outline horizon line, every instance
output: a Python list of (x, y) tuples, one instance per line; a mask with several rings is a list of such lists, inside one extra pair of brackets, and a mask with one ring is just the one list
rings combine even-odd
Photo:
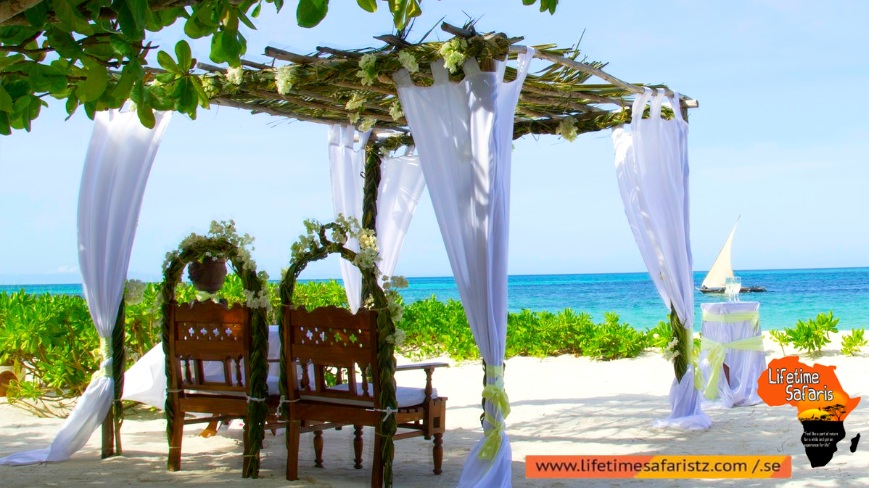
[[(648, 271), (625, 271), (621, 272), (598, 272), (576, 273), (527, 273), (509, 274), (508, 277), (566, 276), (575, 276), (618, 275), (641, 274), (648, 274)], [(792, 271), (848, 270), (851, 269), (869, 269), (869, 266), (846, 266), (840, 267), (800, 268), (775, 268), (753, 269), (743, 269), (737, 271), (744, 272)], [(0, 275), (0, 287), (23, 286), (57, 286), (82, 285), (82, 281), (63, 283), (2, 283), (4, 275)], [(444, 275), (440, 276), (404, 276), (408, 279), (436, 279), (453, 278), (453, 275)], [(324, 278), (310, 278), (299, 280), (302, 281), (320, 281), (333, 280), (340, 281), (341, 277), (328, 277)], [(692, 270), (693, 274), (708, 272), (708, 270)], [(148, 281), (145, 283), (156, 283), (160, 281)], [(269, 282), (279, 281), (270, 279)], [(50, 273), (44, 276), (52, 276)]]

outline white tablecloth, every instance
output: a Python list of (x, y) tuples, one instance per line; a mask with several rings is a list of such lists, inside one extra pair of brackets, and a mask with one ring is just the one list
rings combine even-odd
[(705, 389), (713, 373), (710, 363), (711, 349), (716, 343), (724, 346), (726, 351), (724, 362), (729, 368), (729, 384), (723, 372), (719, 376), (715, 398), (711, 402), (704, 396), (705, 403), (726, 408), (759, 404), (763, 402), (757, 394), (757, 380), (766, 368), (766, 362), (761, 342), (760, 350), (752, 350), (750, 345), (748, 349), (739, 349), (726, 346), (734, 342), (745, 347), (746, 343), (757, 342), (748, 338), (761, 337), (758, 302), (701, 303), (702, 316), (702, 337), (708, 341), (700, 353), (700, 368), (703, 375), (703, 384), (701, 391)]
[[(161, 409), (165, 407), (166, 394), (165, 357), (162, 342), (156, 345), (138, 361), (125, 373), (124, 388), (122, 399), (140, 402)], [(279, 360), (281, 343), (278, 333), (278, 325), (269, 325), (269, 378), (270, 388), (276, 388), (279, 374), (279, 364), (275, 361)], [(213, 375), (223, 378), (223, 363), (216, 362), (211, 365), (206, 365), (205, 372), (206, 377)]]

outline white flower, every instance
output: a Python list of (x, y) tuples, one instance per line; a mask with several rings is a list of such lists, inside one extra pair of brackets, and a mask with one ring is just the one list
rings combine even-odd
[(296, 79), (295, 67), (287, 65), (279, 68), (276, 72), (275, 78), (276, 88), (279, 94), (286, 95), (290, 92)]
[(359, 232), (357, 237), (360, 245), (360, 249), (373, 249), (377, 252), (377, 239), (374, 230), (370, 229), (363, 229), (359, 231)]
[(357, 129), (361, 132), (366, 132), (372, 128), (376, 122), (375, 118), (369, 117), (365, 117), (359, 124)]
[(235, 68), (231, 67), (226, 70), (226, 79), (231, 83), (235, 85), (240, 85), (243, 80), (243, 69), (240, 67)]
[(345, 105), (345, 109), (349, 111), (357, 111), (365, 105), (366, 99), (362, 94), (358, 92), (354, 92), (351, 98)]
[(406, 333), (400, 329), (396, 329), (394, 334), (390, 335), (386, 337), (386, 341), (393, 344), (397, 346), (401, 346), (406, 339)]
[(359, 63), (360, 69), (357, 73), (357, 77), (361, 78), (361, 85), (372, 86), (377, 76), (377, 72), (375, 67), (376, 57), (372, 54), (365, 54), (360, 59)]
[(203, 90), (208, 98), (214, 98), (220, 94), (221, 88), (215, 76), (207, 76), (200, 78)]
[(391, 103), (389, 110), (390, 116), (396, 121), (400, 120), (404, 115), (400, 102), (397, 98)]
[(443, 44), (439, 50), (439, 54), (444, 58), (444, 65), (451, 73), (455, 73), (460, 65), (464, 63), (465, 58), (464, 51), (468, 47), (466, 39), (456, 37)]
[(406, 70), (411, 73), (416, 73), (419, 69), (418, 63), (414, 55), (410, 52), (405, 50), (399, 52), (398, 57), (399, 61)]
[(332, 229), (332, 233), (331, 240), (336, 243), (341, 244), (345, 244), (347, 240), (347, 235), (341, 227), (336, 226), (336, 227)]
[(558, 132), (561, 136), (561, 137), (570, 142), (574, 141), (577, 136), (576, 119), (572, 117), (566, 117), (559, 122)]
[(143, 281), (133, 279), (135, 280), (128, 280), (125, 285), (125, 290), (124, 299), (127, 305), (135, 305), (142, 302), (144, 298), (144, 293), (146, 285)]

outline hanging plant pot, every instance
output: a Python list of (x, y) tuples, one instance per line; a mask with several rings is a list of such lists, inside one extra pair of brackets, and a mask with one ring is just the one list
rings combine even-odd
[(20, 377), (15, 375), (15, 368), (11, 365), (2, 365), (0, 368), (0, 397), (5, 397), (8, 387), (9, 383), (14, 380), (23, 380), (23, 375)]
[(188, 276), (193, 285), (196, 290), (213, 294), (220, 290), (224, 283), (227, 273), (226, 264), (226, 260), (222, 258), (215, 260), (207, 258), (202, 262), (191, 262), (188, 266)]

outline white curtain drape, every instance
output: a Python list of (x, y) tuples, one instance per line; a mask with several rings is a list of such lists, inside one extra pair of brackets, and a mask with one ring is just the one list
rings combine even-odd
[[(412, 155), (413, 148), (408, 148), (404, 155), (385, 158), (381, 161), (381, 177), (377, 197), (377, 216), (375, 226), (381, 259), (378, 267), (384, 277), (393, 275), (402, 245), (425, 184), (418, 156)], [(332, 183), (334, 214), (342, 213), (347, 217), (352, 216), (361, 221), (364, 190), (365, 146), (369, 133), (357, 133), (352, 126), (332, 125), (330, 129), (329, 149)], [(351, 311), (355, 313), (360, 306), (361, 292), (361, 274), (355, 266), (345, 260), (341, 260), (341, 272)], [(353, 239), (348, 241), (348, 249), (358, 250), (358, 243)], [(362, 144), (358, 149), (353, 146), (354, 132), (359, 138)]]
[(458, 486), (511, 487), (511, 448), (505, 430), (504, 418), (509, 412), (509, 403), (504, 392), (503, 371), (507, 320), (507, 265), (512, 137), (515, 108), (534, 50), (530, 48), (519, 56), (516, 81), (503, 82), (505, 63), (497, 62), (495, 72), (482, 72), (474, 59), (464, 63), (465, 80), (452, 84), (442, 63), (431, 64), (435, 84), (429, 87), (415, 87), (404, 69), (394, 75), (401, 103), (414, 136), (423, 171), (454, 276), (475, 339), (487, 366), (486, 370), (484, 437), (469, 453)]
[(101, 367), (48, 448), (13, 454), (0, 460), (0, 464), (14, 465), (64, 461), (81, 448), (104, 419), (113, 399), (114, 384), (111, 374), (111, 350), (111, 337), (123, 295), (129, 261), (143, 195), (152, 164), (171, 113), (156, 113), (156, 128), (150, 130), (141, 125), (135, 112), (111, 111), (96, 113), (94, 127), (84, 166), (79, 196), (78, 217), (78, 248), (84, 295), (103, 346), (104, 360)]
[[(359, 145), (354, 144), (354, 136), (358, 133), (353, 126), (334, 124), (329, 127), (328, 146), (332, 191), (333, 207), (335, 215), (342, 214), (347, 218), (353, 217), (361, 222), (362, 216), (362, 206), (366, 145), (371, 132), (359, 133)], [(341, 274), (350, 309), (355, 314), (361, 303), (361, 272), (351, 263), (343, 259), (340, 262)], [(358, 251), (359, 247), (357, 239), (348, 239), (345, 245), (349, 250)]]
[[(660, 117), (666, 94), (660, 91), (653, 97), (650, 89), (646, 88), (634, 101), (630, 128), (618, 127), (613, 130), (613, 136), (618, 184), (630, 227), (651, 277), (667, 309), (674, 308), (679, 319), (693, 338), (694, 310), (694, 287), (689, 230), (689, 203), (687, 138), (688, 126), (682, 117), (677, 94), (668, 100), (673, 112), (672, 120)], [(671, 413), (668, 418), (657, 422), (657, 426), (674, 426), (684, 428), (708, 428), (711, 422), (700, 407), (700, 396), (694, 387), (694, 370), (689, 361), (688, 370), (680, 382), (675, 380), (670, 392)], [(679, 352), (686, 358), (691, 358), (691, 341)], [(643, 120), (642, 115), (651, 100), (650, 117)]]
[(385, 158), (381, 161), (381, 180), (378, 188), (376, 230), (381, 260), (378, 266), (383, 277), (393, 276), (404, 239), (425, 186), (425, 182), (418, 156), (414, 155), (412, 146), (404, 155)]

